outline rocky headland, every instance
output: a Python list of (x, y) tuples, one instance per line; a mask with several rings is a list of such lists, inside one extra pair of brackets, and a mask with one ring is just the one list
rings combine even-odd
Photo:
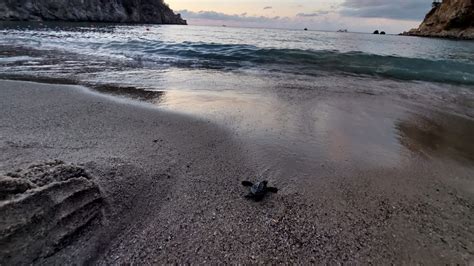
[(107, 0), (73, 0), (69, 1), (65, 0), (5, 0), (0, 2), (0, 20), (13, 21), (63, 21), (86, 22), (136, 23), (171, 24), (178, 24), (185, 25), (187, 20), (183, 20), (179, 14), (175, 14), (163, 0), (117, 0), (113, 1)]
[(435, 4), (422, 23), (417, 29), (413, 29), (407, 32), (404, 32), (403, 35), (450, 38), (463, 39), (474, 39), (474, 0), (444, 0), (439, 4)]

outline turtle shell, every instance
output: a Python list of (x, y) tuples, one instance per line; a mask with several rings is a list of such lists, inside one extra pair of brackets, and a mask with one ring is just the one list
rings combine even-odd
[(266, 193), (267, 191), (267, 181), (263, 181), (261, 182), (257, 182), (252, 186), (250, 190), (252, 194), (257, 195), (262, 195)]

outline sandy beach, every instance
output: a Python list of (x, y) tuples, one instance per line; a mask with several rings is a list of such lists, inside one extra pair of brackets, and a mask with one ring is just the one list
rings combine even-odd
[[(37, 163), (60, 160), (84, 169), (98, 185), (104, 198), (103, 219), (88, 226), (50, 256), (37, 258), (37, 264), (94, 264), (209, 263), (314, 263), (337, 262), (415, 264), (470, 264), (474, 260), (473, 209), (474, 198), (473, 173), (472, 121), (469, 117), (437, 112), (418, 105), (406, 104), (379, 96), (359, 94), (355, 97), (328, 93), (310, 100), (290, 98), (303, 106), (312, 106), (328, 116), (326, 129), (331, 137), (318, 143), (293, 143), (299, 154), (280, 155), (277, 138), (270, 131), (263, 141), (256, 141), (257, 137), (247, 137), (257, 126), (248, 123), (243, 132), (238, 116), (226, 124), (157, 107), (150, 103), (102, 94), (80, 86), (44, 84), (30, 82), (1, 80), (0, 85), (0, 173), (5, 174)], [(248, 192), (239, 182), (264, 178), (280, 190), (261, 202), (248, 201), (243, 196)], [(389, 126), (387, 133), (396, 128), (398, 144), (391, 151), (382, 124), (397, 121), (396, 127)], [(358, 117), (374, 123), (361, 128), (354, 126)], [(366, 152), (383, 148), (382, 157), (373, 158)], [(170, 93), (165, 100), (179, 102), (179, 97)], [(272, 171), (272, 164), (283, 165), (278, 172)], [(341, 110), (347, 110), (359, 116), (351, 116)], [(357, 141), (369, 137), (371, 143)], [(410, 113), (409, 119), (400, 114)]]

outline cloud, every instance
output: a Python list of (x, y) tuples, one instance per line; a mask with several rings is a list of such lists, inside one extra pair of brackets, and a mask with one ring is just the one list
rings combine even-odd
[(274, 7), (270, 6), (267, 6), (262, 9), (265, 10), (271, 9)]
[(211, 11), (201, 11), (197, 12), (186, 10), (177, 11), (184, 17), (189, 20), (197, 19), (201, 20), (220, 21), (226, 21), (248, 23), (265, 23), (278, 21), (282, 20), (286, 20), (289, 18), (277, 16), (275, 17), (255, 16), (250, 16), (246, 13), (238, 14), (232, 14), (232, 15), (219, 12)]
[(225, 25), (233, 27), (253, 27), (276, 28), (298, 29), (323, 30), (335, 31), (339, 29), (348, 29), (349, 31), (364, 32), (372, 32), (376, 29), (383, 30), (389, 33), (399, 33), (418, 26), (419, 21), (413, 20), (403, 20), (370, 15), (366, 16), (362, 13), (347, 15), (341, 13), (341, 9), (361, 9), (356, 7), (359, 1), (353, 0), (346, 0), (343, 6), (334, 6), (334, 9), (325, 10), (305, 13), (298, 13), (291, 17), (287, 17), (273, 16), (275, 17), (250, 15), (246, 13), (238, 14), (227, 14), (214, 11), (194, 11), (184, 10), (178, 11), (187, 20), (190, 25), (210, 25), (218, 26)]
[(326, 15), (332, 12), (333, 11), (329, 11), (325, 10), (327, 11), (317, 11), (310, 13), (299, 13), (295, 16), (300, 17), (316, 17), (322, 15)]
[(421, 20), (429, 10), (431, 6), (429, 1), (421, 0), (345, 0), (341, 5), (340, 14), (346, 16), (372, 18), (384, 18), (404, 20)]

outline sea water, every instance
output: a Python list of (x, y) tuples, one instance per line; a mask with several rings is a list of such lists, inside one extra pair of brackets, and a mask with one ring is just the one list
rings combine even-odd
[[(213, 69), (227, 71), (251, 71), (276, 72), (314, 76), (342, 74), (366, 75), (404, 80), (415, 80), (474, 85), (474, 42), (384, 35), (293, 30), (265, 29), (252, 29), (220, 27), (174, 26), (135, 26), (79, 24), (21, 24), (4, 22), (0, 27), (0, 44), (46, 51), (58, 51), (63, 53), (117, 60), (151, 69), (166, 67), (178, 67), (186, 69)], [(63, 60), (63, 64), (68, 65), (68, 60)]]
[(0, 78), (28, 79), (82, 84), (107, 93), (136, 98), (153, 103), (156, 107), (193, 116), (208, 122), (213, 122), (228, 129), (264, 176), (288, 183), (317, 175), (334, 175), (333, 169), (405, 169), (407, 163), (420, 165), (419, 158), (437, 159), (437, 165), (443, 165), (447, 160), (470, 166), (474, 160), (474, 129), (472, 121), (474, 114), (474, 42), (389, 35), (292, 30), (189, 26), (121, 25), (80, 23), (2, 23), (0, 27)]

